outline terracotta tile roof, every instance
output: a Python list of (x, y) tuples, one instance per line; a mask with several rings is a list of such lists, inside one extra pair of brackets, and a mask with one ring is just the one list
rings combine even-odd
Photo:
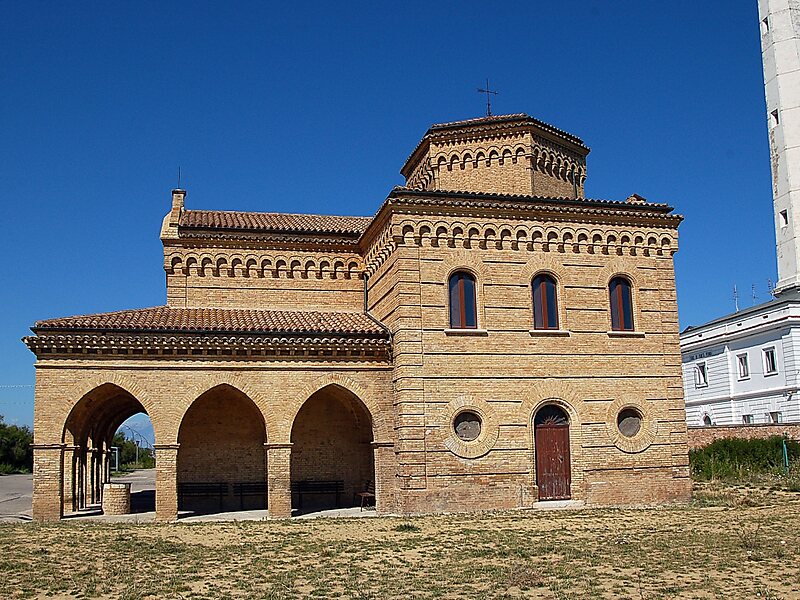
[(434, 124), (430, 126), (429, 130), (433, 130), (446, 129), (465, 126), (478, 125), (486, 123), (503, 122), (514, 120), (523, 120), (530, 117), (525, 113), (513, 113), (515, 114), (497, 115), (493, 115), (455, 121)]
[(399, 186), (395, 186), (384, 204), (395, 198), (433, 198), (440, 199), (443, 204), (449, 204), (455, 206), (466, 201), (487, 201), (493, 203), (497, 206), (514, 204), (520, 207), (533, 206), (537, 204), (545, 204), (567, 206), (579, 208), (590, 208), (605, 207), (616, 210), (629, 211), (640, 213), (671, 213), (675, 208), (665, 203), (643, 202), (633, 202), (626, 200), (615, 200), (580, 198), (554, 197), (467, 191), (435, 190), (421, 190)]
[(285, 311), (205, 308), (173, 308), (162, 306), (157, 307), (37, 321), (33, 328), (34, 333), (64, 330), (134, 332), (215, 332), (261, 334), (269, 333), (296, 334), (323, 334), (388, 336), (388, 330), (363, 313)]
[(578, 137), (545, 122), (535, 118), (525, 113), (515, 113), (517, 114), (498, 115), (488, 116), (445, 123), (435, 124), (431, 126), (426, 134), (439, 131), (475, 126), (506, 123), (520, 122), (533, 124), (558, 136), (582, 146), (584, 145), (583, 141)]
[(179, 229), (201, 229), (242, 230), (266, 232), (307, 233), (359, 235), (365, 230), (371, 221), (371, 217), (336, 216), (300, 214), (247, 212), (196, 210), (187, 210), (182, 213)]

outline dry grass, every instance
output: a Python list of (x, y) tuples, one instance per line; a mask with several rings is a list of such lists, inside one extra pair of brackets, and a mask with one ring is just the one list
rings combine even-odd
[(787, 491), (706, 484), (697, 487), (692, 506), (634, 510), (526, 511), (504, 513), (398, 518), (159, 525), (132, 525), (70, 522), (52, 525), (20, 524), (0, 526), (0, 571), (3, 579), (2, 598), (120, 598), (129, 600), (149, 598), (338, 598), (373, 599), (396, 598), (595, 598), (649, 600), (681, 598), (800, 598), (800, 494)]

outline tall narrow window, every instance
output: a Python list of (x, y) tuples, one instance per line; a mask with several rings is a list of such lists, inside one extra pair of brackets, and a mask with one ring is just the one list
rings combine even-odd
[(695, 378), (695, 387), (706, 387), (708, 384), (707, 371), (706, 362), (696, 363)]
[(634, 331), (633, 314), (632, 293), (630, 281), (623, 277), (614, 277), (609, 284), (609, 291), (611, 312), (612, 330), (617, 331)]
[(449, 284), (450, 314), (450, 327), (454, 329), (463, 328), (477, 328), (477, 304), (476, 300), (475, 279), (472, 275), (466, 272), (461, 271), (455, 273), (450, 277)]
[(773, 375), (778, 372), (776, 356), (775, 352), (775, 348), (767, 348), (763, 350), (764, 360), (764, 375)]
[(738, 376), (739, 380), (748, 379), (750, 375), (749, 370), (749, 366), (748, 355), (745, 353), (737, 355)]
[(558, 311), (556, 291), (556, 282), (551, 276), (544, 274), (536, 276), (533, 280), (532, 288), (534, 315), (534, 329), (547, 329), (556, 330), (559, 328), (558, 317)]

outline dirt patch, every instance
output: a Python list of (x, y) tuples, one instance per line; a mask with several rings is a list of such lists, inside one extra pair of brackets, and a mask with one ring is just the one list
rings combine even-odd
[(655, 509), (593, 509), (562, 511), (526, 511), (428, 517), (145, 525), (74, 522), (50, 525), (22, 524), (0, 525), (0, 569), (4, 579), (3, 596), (15, 598), (266, 598), (281, 599), (306, 598), (534, 598), (549, 599), (588, 598), (647, 600), (682, 598), (800, 598), (800, 494), (778, 490), (705, 484), (697, 487), (693, 505)]

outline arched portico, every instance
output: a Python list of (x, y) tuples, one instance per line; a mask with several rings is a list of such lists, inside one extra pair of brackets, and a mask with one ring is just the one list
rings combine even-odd
[(266, 436), (265, 423), (261, 412), (251, 398), (237, 388), (227, 384), (216, 386), (202, 394), (194, 401), (183, 416), (178, 434), (176, 474), (178, 509), (200, 513), (226, 512), (244, 509), (263, 509), (267, 507), (267, 489), (265, 448)]
[[(338, 374), (327, 374), (305, 386), (292, 402), (283, 422), (274, 423), (276, 434), (267, 445), (268, 451), (269, 518), (286, 518), (291, 516), (293, 502), (299, 505), (299, 496), (291, 493), (292, 481), (325, 480), (342, 481), (341, 504), (353, 503), (353, 492), (373, 481), (375, 489), (375, 501), (378, 512), (390, 510), (394, 507), (393, 480), (396, 472), (394, 452), (390, 429), (386, 430), (388, 421), (382, 413), (377, 397), (368, 388), (349, 378)], [(314, 505), (335, 504), (335, 495), (315, 497), (304, 497), (304, 509)], [(345, 456), (340, 452), (348, 452), (348, 460), (337, 468), (332, 456)], [(314, 455), (320, 460), (315, 465)]]
[[(358, 492), (364, 491), (375, 482), (372, 417), (365, 405), (353, 392), (337, 384), (329, 384), (311, 395), (301, 407), (294, 419), (291, 434), (291, 455), (290, 478), (293, 492), (292, 501), (293, 508), (303, 510), (352, 506)], [(337, 488), (336, 492), (317, 492), (306, 495), (303, 490), (321, 482), (336, 482), (336, 486), (330, 483), (330, 489)]]
[(62, 472), (62, 513), (76, 511), (101, 502), (103, 484), (111, 478), (111, 448), (114, 436), (122, 423), (134, 415), (147, 412), (143, 404), (128, 390), (115, 383), (107, 382), (98, 385), (83, 395), (70, 411), (65, 421), (62, 433), (63, 452), (61, 468)]

